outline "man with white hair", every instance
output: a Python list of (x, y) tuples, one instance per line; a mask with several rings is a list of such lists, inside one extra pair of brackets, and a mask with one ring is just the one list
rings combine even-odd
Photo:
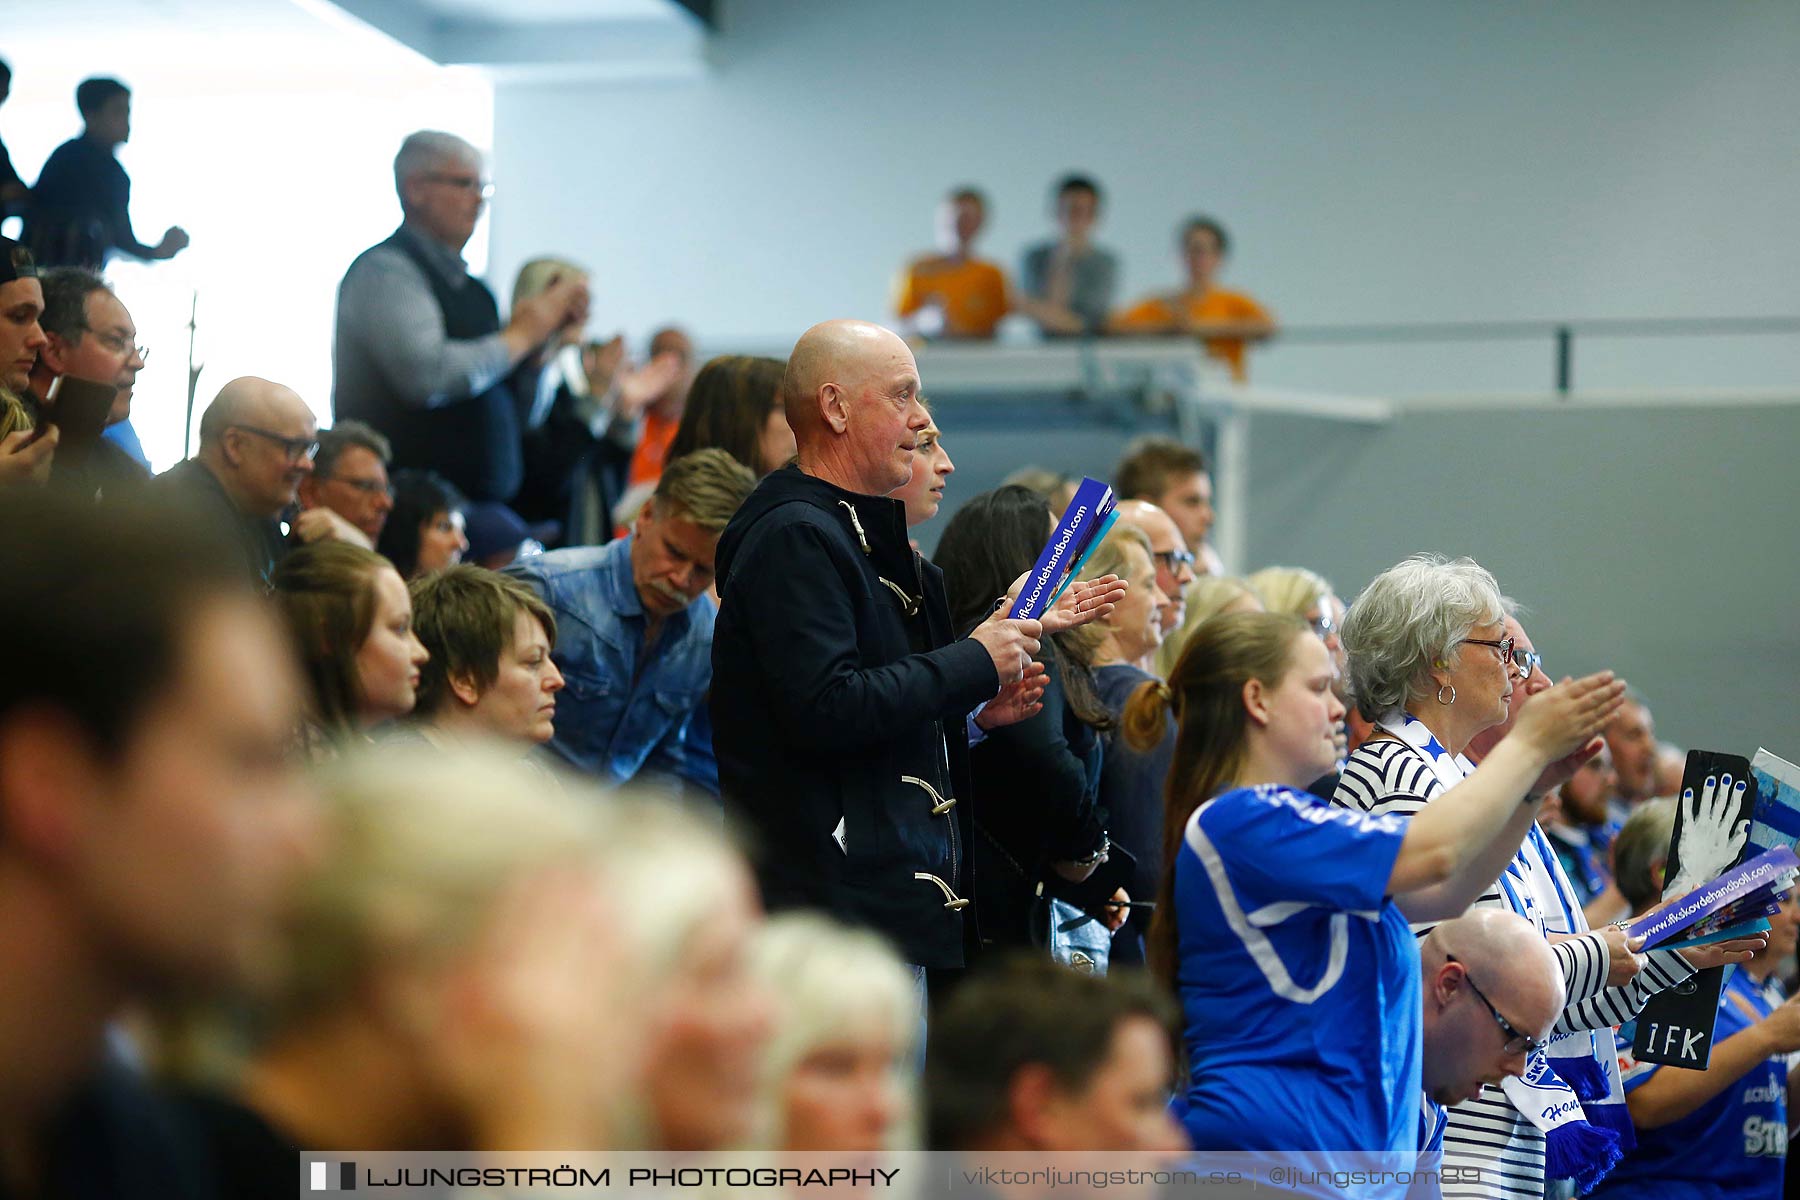
[(504, 325), (493, 292), (469, 274), (461, 252), (475, 230), (490, 191), (480, 153), (465, 140), (445, 132), (421, 131), (408, 136), (394, 161), (395, 181), (404, 217), (399, 230), (354, 260), (339, 288), (334, 349), (334, 408), (337, 419), (354, 418), (373, 426), (391, 441), (395, 468), (429, 468), (446, 477), (472, 500), (505, 503), (518, 491), (522, 477), (521, 437), (515, 401), (506, 381), (518, 365), (559, 333), (579, 331), (587, 316), (586, 281), (573, 275), (514, 305)]

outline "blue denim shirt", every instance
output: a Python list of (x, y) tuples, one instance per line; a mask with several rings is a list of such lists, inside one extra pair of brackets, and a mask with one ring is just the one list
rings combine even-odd
[(551, 608), (557, 620), (557, 643), (552, 657), (567, 684), (558, 701), (552, 750), (575, 768), (603, 782), (621, 784), (645, 774), (686, 781), (717, 794), (717, 774), (707, 739), (689, 737), (690, 720), (704, 703), (711, 681), (711, 647), (717, 607), (705, 594), (666, 620), (647, 662), (644, 658), (645, 615), (632, 578), (630, 552), (632, 537), (601, 546), (562, 549), (521, 560), (506, 571), (531, 586)]

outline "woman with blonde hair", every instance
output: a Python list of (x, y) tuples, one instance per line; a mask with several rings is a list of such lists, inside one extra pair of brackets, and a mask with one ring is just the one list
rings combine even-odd
[[(22, 401), (4, 388), (0, 388), (0, 474), (0, 484), (20, 481), (41, 485), (48, 481), (52, 468), (53, 452), (58, 432), (53, 426), (43, 438), (28, 438), (36, 429), (36, 422)], [(16, 443), (10, 449), (5, 446), (8, 441)]]
[(794, 1152), (861, 1153), (904, 1148), (911, 1140), (921, 999), (917, 982), (886, 943), (870, 932), (849, 928), (820, 914), (796, 911), (773, 917), (756, 935), (750, 952), (754, 970), (773, 997), (773, 1033), (761, 1060), (758, 1143), (764, 1148)]
[(1184, 614), (1181, 626), (1166, 637), (1158, 649), (1155, 661), (1157, 672), (1165, 678), (1172, 672), (1187, 642), (1202, 624), (1213, 617), (1229, 613), (1265, 611), (1265, 607), (1255, 591), (1243, 580), (1232, 576), (1203, 575), (1196, 578), (1185, 591)]
[(225, 1197), (266, 1197), (292, 1189), (302, 1152), (357, 1146), (403, 1151), (582, 1149), (614, 1144), (617, 1098), (639, 1068), (628, 1055), (643, 1042), (644, 1013), (633, 988), (618, 892), (603, 868), (612, 820), (597, 799), (544, 789), (539, 775), (508, 755), (466, 747), (449, 754), (425, 745), (356, 751), (324, 765), (319, 773), (328, 850), (291, 900), (285, 947), (236, 1047), (215, 1032), (205, 1085), (184, 1095), (184, 1104), (212, 1155)]
[(407, 746), (345, 756), (322, 773), (331, 851), (294, 900), (288, 953), (230, 1101), (208, 1093), (192, 1098), (223, 1169), (240, 1174), (228, 1195), (264, 1196), (292, 1186), (300, 1151), (365, 1146), (394, 1150), (723, 1149), (749, 1133), (757, 1062), (768, 1028), (768, 1002), (747, 955), (760, 916), (748, 868), (716, 828), (675, 805), (543, 788), (540, 775), (502, 749)]
[(1330, 688), (1334, 667), (1323, 641), (1296, 616), (1248, 612), (1215, 618), (1197, 630), (1168, 681), (1141, 684), (1125, 711), (1125, 735), (1142, 752), (1164, 738), (1171, 711), (1178, 727), (1165, 793), (1165, 868), (1150, 936), (1149, 965), (1179, 996), (1186, 1018), (1191, 1081), (1176, 1105), (1197, 1150), (1319, 1151), (1322, 1170), (1343, 1164), (1330, 1151), (1347, 1149), (1412, 1158), (1419, 1137), (1421, 1048), (1420, 959), (1409, 921), (1443, 919), (1460, 913), (1497, 872), (1518, 841), (1518, 798), (1549, 765), (1586, 745), (1620, 701), (1624, 688), (1603, 674), (1545, 692), (1522, 714), (1514, 732), (1462, 786), (1457, 804), (1428, 807), (1410, 822), (1335, 808), (1301, 790), (1331, 765), (1334, 728), (1344, 709)]
[(1244, 582), (1256, 593), (1267, 611), (1301, 616), (1329, 645), (1333, 639), (1329, 600), (1333, 592), (1332, 584), (1315, 572), (1301, 567), (1271, 566), (1253, 573)]

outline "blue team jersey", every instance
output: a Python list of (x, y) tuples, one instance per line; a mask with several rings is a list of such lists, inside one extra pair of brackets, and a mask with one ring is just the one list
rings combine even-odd
[(1420, 960), (1414, 934), (1385, 891), (1404, 836), (1405, 819), (1340, 808), (1288, 787), (1264, 786), (1230, 791), (1202, 806), (1190, 820), (1176, 861), (1174, 886), (1180, 963), (1178, 974), (1192, 1074), (1189, 1088), (1175, 1105), (1197, 1149), (1401, 1153), (1409, 1165), (1419, 1143), (1421, 1080)]
[[(1655, 1200), (1782, 1200), (1787, 1137), (1786, 1096), (1787, 1061), (1784, 1055), (1761, 1062), (1737, 1082), (1686, 1117), (1661, 1127), (1637, 1130), (1638, 1148), (1626, 1156), (1590, 1196)], [(1721, 994), (1714, 1034), (1715, 1045), (1754, 1024), (1732, 996), (1741, 997), (1760, 1018), (1769, 1014), (1784, 998), (1773, 980), (1765, 989), (1740, 970), (1733, 971)], [(1638, 1061), (1631, 1054), (1636, 1022), (1628, 1022), (1615, 1032), (1626, 1092), (1643, 1085), (1663, 1067)]]

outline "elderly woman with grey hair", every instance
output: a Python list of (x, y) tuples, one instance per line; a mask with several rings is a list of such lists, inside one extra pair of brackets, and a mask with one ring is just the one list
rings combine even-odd
[[(1697, 967), (1747, 960), (1752, 945), (1736, 941), (1697, 951), (1637, 955), (1618, 929), (1589, 933), (1579, 902), (1535, 818), (1540, 801), (1603, 747), (1597, 737), (1549, 766), (1520, 796), (1516, 814), (1485, 856), (1464, 902), (1509, 909), (1531, 920), (1551, 944), (1566, 982), (1568, 1002), (1545, 1047), (1519, 1037), (1497, 1011), (1496, 1020), (1532, 1062), (1524, 1077), (1487, 1085), (1477, 1097), (1452, 1109), (1444, 1137), (1446, 1165), (1478, 1171), (1486, 1182), (1466, 1193), (1447, 1186), (1446, 1196), (1540, 1197), (1548, 1180), (1571, 1179), (1584, 1192), (1605, 1176), (1631, 1135), (1609, 1028), (1635, 1016), (1652, 994), (1689, 978)], [(1372, 813), (1415, 814), (1466, 779), (1484, 775), (1463, 753), (1476, 735), (1506, 721), (1520, 669), (1505, 624), (1507, 604), (1491, 574), (1471, 560), (1419, 554), (1375, 578), (1350, 608), (1342, 629), (1352, 697), (1374, 726), (1371, 738), (1349, 756), (1333, 802)], [(1623, 684), (1610, 683), (1610, 710), (1622, 705)], [(1565, 680), (1545, 696), (1586, 682)]]

